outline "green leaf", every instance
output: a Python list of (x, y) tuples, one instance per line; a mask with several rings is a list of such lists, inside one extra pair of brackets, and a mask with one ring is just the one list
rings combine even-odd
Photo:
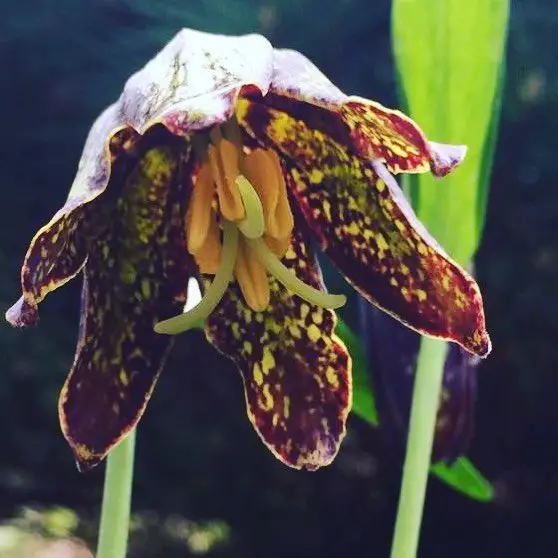
[(502, 61), (498, 78), (497, 88), (493, 103), (491, 119), (488, 132), (485, 143), (481, 164), (479, 180), (479, 194), (477, 197), (477, 222), (479, 227), (478, 234), (479, 240), (485, 227), (484, 226), (491, 174), (498, 133), (498, 129), (501, 112), (502, 97), (505, 81), (505, 63)]
[[(365, 348), (359, 339), (343, 320), (339, 319), (336, 330), (337, 334), (345, 344), (353, 360), (353, 412), (374, 427), (378, 426), (379, 422), (369, 373)], [(467, 458), (461, 457), (451, 466), (441, 463), (436, 464), (431, 467), (431, 472), (443, 482), (455, 490), (473, 499), (483, 502), (491, 501), (494, 496), (494, 490), (491, 484), (482, 475)]]
[(393, 47), (399, 74), (400, 88), (410, 116), (418, 122), (430, 139), (438, 142), (464, 144), (468, 146), (467, 159), (456, 172), (438, 182), (429, 175), (422, 175), (416, 179), (421, 186), (413, 194), (415, 209), (420, 219), (433, 235), (461, 265), (470, 262), (477, 248), (482, 230), (487, 195), (490, 165), (485, 157), (491, 158), (499, 109), (499, 87), (507, 31), (509, 0), (406, 0), (393, 3)]
[(483, 476), (473, 464), (465, 457), (460, 457), (451, 465), (447, 465), (443, 463), (438, 463), (432, 466), (431, 470), (440, 480), (454, 489), (472, 498), (481, 502), (489, 502), (494, 499), (495, 493), (493, 486)]

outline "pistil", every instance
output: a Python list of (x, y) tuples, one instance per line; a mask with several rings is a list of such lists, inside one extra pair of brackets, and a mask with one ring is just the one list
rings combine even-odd
[(238, 229), (233, 223), (223, 220), (222, 224), (223, 232), (223, 245), (221, 262), (213, 281), (205, 292), (200, 302), (192, 309), (182, 314), (157, 323), (154, 328), (157, 333), (174, 335), (195, 327), (206, 319), (215, 309), (224, 295), (232, 279), (238, 250)]
[(217, 127), (210, 132), (211, 143), (202, 155), (201, 166), (195, 181), (186, 220), (187, 246), (202, 274), (214, 274), (214, 278), (198, 305), (183, 314), (157, 323), (154, 330), (159, 333), (177, 334), (196, 326), (214, 311), (235, 276), (247, 305), (254, 311), (265, 311), (270, 301), (269, 273), (290, 291), (310, 303), (321, 307), (338, 308), (346, 302), (346, 296), (325, 293), (303, 282), (280, 261), (289, 248), (294, 222), (279, 158), (275, 152), (256, 149), (245, 155), (240, 141), (241, 135), (236, 123), (226, 123), (225, 133), (232, 141), (224, 138)]

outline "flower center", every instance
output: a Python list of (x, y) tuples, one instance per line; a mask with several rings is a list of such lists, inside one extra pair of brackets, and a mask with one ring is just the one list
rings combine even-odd
[(221, 128), (214, 127), (210, 133), (210, 144), (204, 148), (195, 143), (194, 147), (199, 153), (201, 165), (194, 184), (186, 219), (187, 248), (194, 258), (201, 274), (215, 275), (199, 304), (188, 312), (156, 324), (155, 331), (168, 334), (176, 334), (199, 325), (217, 306), (235, 276), (247, 305), (254, 311), (263, 311), (270, 303), (270, 291), (268, 274), (272, 275), (287, 288), (309, 302), (323, 307), (338, 308), (346, 302), (346, 296), (323, 293), (298, 279), (292, 270), (285, 267), (280, 260), (289, 249), (294, 223), (279, 158), (274, 151), (257, 148), (249, 152), (244, 151), (238, 124), (233, 119)]

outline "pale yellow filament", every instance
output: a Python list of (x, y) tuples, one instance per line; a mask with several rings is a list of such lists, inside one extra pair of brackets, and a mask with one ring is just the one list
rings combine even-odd
[[(249, 296), (244, 295), (249, 306), (256, 310), (262, 310), (269, 303), (269, 287), (264, 268), (288, 289), (301, 298), (314, 305), (327, 308), (339, 308), (345, 304), (347, 298), (343, 295), (335, 295), (326, 293), (311, 286), (298, 279), (293, 270), (288, 269), (270, 249), (263, 238), (243, 238), (249, 250), (243, 251), (242, 275), (238, 275), (239, 266), (237, 263), (237, 278), (243, 292), (249, 292)], [(253, 189), (251, 183), (246, 181), (246, 190), (240, 190), (246, 213), (246, 220), (255, 221), (260, 218), (258, 214), (261, 210), (261, 204), (253, 204), (253, 195), (247, 196), (245, 192)], [(249, 304), (253, 299), (257, 308)], [(265, 282), (261, 278), (265, 276)], [(265, 306), (261, 307), (265, 301)]]
[[(238, 222), (238, 227), (245, 237), (253, 239), (261, 237), (264, 234), (265, 224), (264, 212), (260, 198), (255, 190), (245, 176), (239, 175), (235, 182), (238, 188), (245, 209), (246, 217), (242, 220)], [(251, 209), (248, 216), (248, 208)]]
[(187, 312), (155, 324), (154, 330), (158, 333), (174, 335), (196, 327), (200, 321), (204, 321), (215, 309), (224, 295), (233, 277), (233, 272), (237, 258), (238, 248), (238, 228), (233, 224), (227, 221), (223, 221), (223, 245), (221, 262), (213, 281), (207, 289), (201, 301), (192, 309)]
[[(290, 246), (294, 222), (279, 158), (274, 151), (258, 149), (244, 155), (240, 141), (240, 132), (236, 125), (225, 132), (230, 139), (224, 139), (218, 127), (210, 131), (212, 145), (208, 146), (194, 186), (186, 218), (187, 248), (197, 262), (200, 274), (216, 274), (200, 302), (192, 309), (182, 314), (155, 324), (155, 332), (174, 335), (200, 325), (216, 308), (235, 276), (247, 305), (254, 311), (263, 311), (269, 306), (270, 298), (269, 273), (294, 294), (314, 305), (329, 308), (338, 308), (346, 302), (346, 296), (328, 294), (305, 283), (280, 261)], [(220, 243), (219, 215), (223, 232), (223, 246)]]

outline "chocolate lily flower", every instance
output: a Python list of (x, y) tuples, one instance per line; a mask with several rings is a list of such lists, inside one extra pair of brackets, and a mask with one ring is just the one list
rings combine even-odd
[[(351, 403), (350, 356), (334, 332), (336, 318), (333, 309), (343, 304), (345, 297), (326, 293), (313, 249), (313, 240), (332, 259), (350, 283), (367, 299), (417, 331), (457, 342), (473, 354), (486, 355), (490, 349), (479, 289), (471, 277), (447, 257), (414, 216), (390, 173), (430, 171), (441, 177), (461, 161), (465, 149), (429, 143), (411, 119), (368, 100), (346, 96), (300, 53), (275, 49), (261, 36), (226, 37), (183, 29), (148, 65), (129, 79), (118, 101), (99, 116), (90, 132), (66, 205), (34, 236), (22, 266), (22, 297), (6, 314), (13, 326), (36, 323), (38, 305), (46, 295), (83, 271), (82, 315), (76, 356), (59, 401), (60, 424), (82, 470), (95, 465), (139, 422), (172, 342), (172, 336), (204, 320), (207, 340), (236, 363), (244, 382), (248, 415), (265, 444), (287, 465), (311, 470), (332, 462), (342, 440)], [(188, 280), (192, 275), (201, 279), (205, 295), (197, 307), (183, 314)]]

